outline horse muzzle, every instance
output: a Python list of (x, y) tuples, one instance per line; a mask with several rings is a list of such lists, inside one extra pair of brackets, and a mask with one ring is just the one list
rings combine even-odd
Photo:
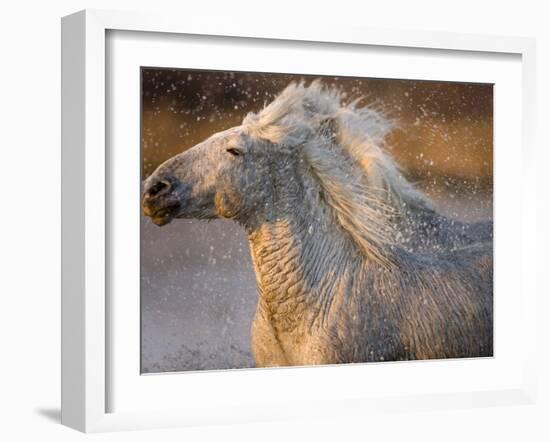
[(176, 217), (179, 213), (181, 208), (181, 204), (178, 197), (178, 190), (181, 186), (177, 179), (169, 177), (151, 180), (146, 183), (142, 198), (142, 207), (144, 215), (150, 217), (153, 223), (159, 226), (166, 225)]

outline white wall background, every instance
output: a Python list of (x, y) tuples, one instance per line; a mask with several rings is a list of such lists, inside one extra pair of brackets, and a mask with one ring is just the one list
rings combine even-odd
[[(550, 393), (548, 348), (550, 303), (546, 297), (540, 300), (539, 345), (540, 399), (536, 406), (513, 407), (369, 416), (362, 419), (336, 419), (332, 421), (295, 422), (178, 430), (168, 430), (86, 436), (59, 425), (60, 285), (60, 17), (83, 8), (104, 8), (134, 10), (159, 10), (181, 15), (183, 20), (192, 20), (193, 14), (216, 14), (231, 20), (232, 15), (246, 14), (252, 20), (284, 20), (291, 16), (298, 20), (344, 23), (376, 27), (534, 36), (538, 39), (538, 155), (539, 202), (539, 234), (539, 275), (543, 277), (545, 255), (542, 251), (548, 244), (548, 234), (542, 231), (549, 223), (547, 171), (549, 136), (545, 133), (550, 116), (546, 100), (550, 100), (550, 15), (544, 1), (526, 0), (515, 2), (465, 0), (448, 2), (423, 0), (374, 2), (346, 0), (326, 2), (319, 0), (232, 1), (208, 0), (193, 2), (158, 0), (154, 2), (139, 0), (64, 0), (50, 1), (12, 0), (3, 4), (0, 14), (0, 205), (0, 344), (0, 439), (7, 441), (40, 440), (73, 441), (91, 437), (100, 441), (199, 440), (368, 440), (512, 440), (549, 440)], [(549, 284), (539, 279), (539, 294), (549, 295)]]

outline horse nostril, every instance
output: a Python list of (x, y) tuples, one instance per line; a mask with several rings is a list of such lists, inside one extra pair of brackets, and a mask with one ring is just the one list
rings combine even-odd
[(153, 197), (161, 193), (165, 192), (169, 190), (171, 186), (171, 182), (170, 182), (166, 180), (161, 180), (163, 181), (158, 181), (152, 186), (150, 188), (147, 193), (149, 197)]

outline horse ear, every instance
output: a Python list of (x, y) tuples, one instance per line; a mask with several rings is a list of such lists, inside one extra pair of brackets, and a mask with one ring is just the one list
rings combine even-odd
[(335, 117), (325, 117), (320, 121), (319, 126), (319, 133), (325, 137), (332, 141), (336, 141), (338, 130), (338, 126)]

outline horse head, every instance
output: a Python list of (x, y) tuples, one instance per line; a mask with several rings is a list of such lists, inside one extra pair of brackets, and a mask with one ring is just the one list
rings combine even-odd
[(144, 214), (150, 217), (154, 223), (160, 226), (167, 224), (175, 218), (190, 218), (205, 219), (228, 218), (245, 223), (252, 217), (267, 218), (275, 216), (285, 209), (284, 195), (296, 195), (295, 177), (298, 173), (299, 159), (297, 149), (287, 146), (275, 145), (250, 134), (245, 126), (237, 126), (216, 134), (195, 146), (171, 158), (162, 164), (145, 180), (142, 201)]

